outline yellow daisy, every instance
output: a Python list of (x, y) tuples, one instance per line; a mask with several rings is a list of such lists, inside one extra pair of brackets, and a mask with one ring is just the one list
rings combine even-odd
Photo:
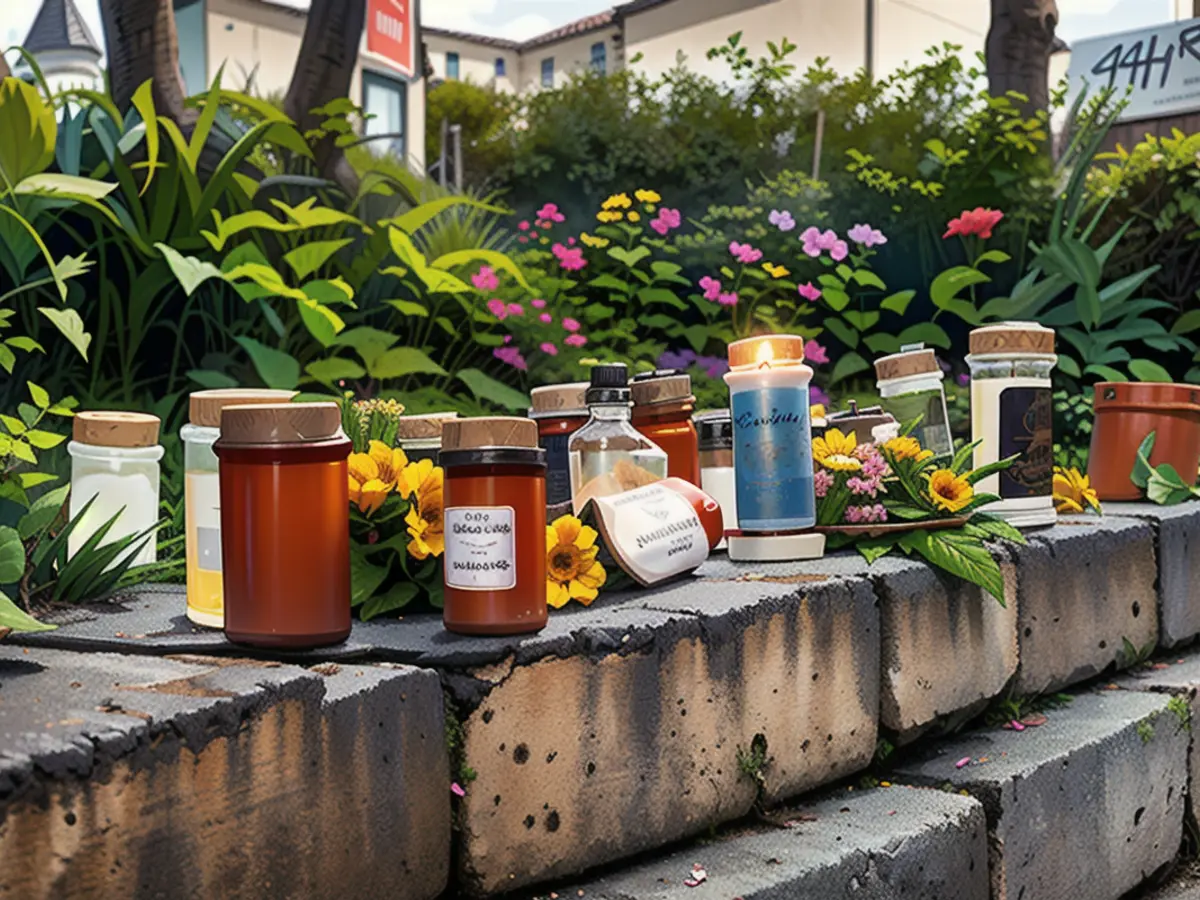
[(409, 555), (419, 560), (423, 560), (430, 556), (438, 557), (443, 554), (445, 546), (443, 511), (444, 472), (441, 467), (434, 466), (432, 460), (424, 459), (410, 464), (402, 471), (397, 490), (410, 499), (411, 505), (405, 519), (408, 533), (412, 539), (408, 546)]
[(945, 511), (956, 513), (969, 504), (974, 499), (974, 490), (964, 476), (957, 476), (952, 470), (946, 469), (934, 471), (929, 477), (929, 489), (930, 497), (934, 504)]
[(1056, 466), (1054, 470), (1053, 483), (1053, 498), (1058, 512), (1081, 514), (1090, 509), (1098, 513), (1101, 512), (1097, 491), (1091, 487), (1089, 477), (1075, 468), (1067, 468)]
[(915, 459), (919, 462), (925, 461), (934, 455), (931, 450), (922, 449), (917, 439), (910, 436), (895, 437), (887, 442), (882, 447), (896, 460)]
[(564, 514), (547, 527), (547, 604), (557, 609), (566, 605), (570, 599), (576, 599), (585, 606), (591, 604), (606, 580), (606, 571), (596, 559), (599, 549), (596, 545), (597, 531), (589, 526), (584, 526), (578, 518)]
[(862, 463), (853, 455), (857, 445), (855, 432), (845, 435), (837, 428), (826, 430), (824, 436), (815, 438), (812, 447), (814, 460), (821, 466), (834, 471), (861, 471)]

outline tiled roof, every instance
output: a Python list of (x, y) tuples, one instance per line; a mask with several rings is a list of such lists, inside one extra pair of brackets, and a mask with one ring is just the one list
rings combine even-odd
[(511, 40), (466, 32), (423, 26), (420, 31), (424, 34), (442, 37), (510, 50), (519, 50), (522, 44)]
[(612, 25), (614, 21), (614, 10), (608, 10), (601, 13), (582, 18), (522, 42), (458, 31), (422, 26), (422, 32), (431, 35), (465, 41), (508, 50), (523, 51), (594, 31)]
[(75, 4), (74, 0), (44, 0), (23, 45), (26, 50), (35, 54), (43, 51), (76, 49), (91, 51), (99, 58), (102, 51)]

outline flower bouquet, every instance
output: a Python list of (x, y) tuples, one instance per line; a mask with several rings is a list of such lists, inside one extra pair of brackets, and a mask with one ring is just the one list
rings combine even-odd
[(918, 423), (913, 421), (900, 436), (879, 444), (858, 442), (855, 435), (832, 429), (813, 440), (814, 486), (818, 527), (828, 529), (827, 544), (831, 549), (852, 545), (870, 562), (894, 550), (921, 556), (933, 565), (980, 586), (1003, 604), (1004, 580), (999, 566), (984, 544), (999, 539), (1025, 544), (1022, 534), (1009, 523), (979, 511), (1000, 497), (975, 492), (974, 485), (988, 476), (1011, 466), (1016, 456), (973, 470), (969, 468), (976, 444), (964, 445), (952, 458), (936, 457), (910, 434)]
[(422, 596), (434, 607), (442, 607), (443, 577), (441, 558), (445, 547), (442, 516), (443, 470), (428, 459), (410, 462), (403, 450), (395, 448), (397, 423), (404, 408), (394, 401), (348, 401), (343, 401), (343, 427), (355, 446), (349, 460), (351, 562), (351, 601), (363, 620), (398, 611)]

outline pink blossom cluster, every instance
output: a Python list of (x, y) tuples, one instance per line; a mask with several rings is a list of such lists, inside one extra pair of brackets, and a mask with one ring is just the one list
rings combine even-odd
[(521, 371), (528, 371), (528, 366), (526, 361), (518, 348), (507, 343), (511, 340), (511, 335), (506, 336), (506, 346), (500, 347), (493, 350), (493, 356), (498, 359)]
[(849, 246), (845, 241), (840, 239), (835, 231), (831, 230), (822, 231), (815, 226), (811, 226), (800, 235), (803, 246), (803, 252), (811, 258), (819, 258), (823, 252), (828, 252), (833, 260), (839, 262), (845, 259), (849, 252)]
[(497, 289), (499, 285), (499, 281), (493, 268), (489, 266), (483, 265), (471, 278), (472, 282), (476, 289), (483, 291), (493, 291)]
[(486, 304), (489, 311), (501, 321), (509, 316), (522, 316), (524, 313), (524, 307), (519, 303), (506, 303), (499, 298), (492, 298)]
[(681, 226), (682, 220), (680, 210), (662, 207), (658, 211), (656, 218), (649, 222), (650, 228), (660, 235), (665, 237), (671, 230)]
[(823, 498), (827, 496), (828, 492), (835, 484), (835, 478), (828, 470), (821, 468), (816, 471), (814, 475), (814, 493), (817, 498)]
[(848, 231), (847, 235), (850, 240), (867, 248), (887, 244), (887, 239), (881, 231), (867, 224), (857, 224)]
[(807, 362), (818, 364), (826, 364), (830, 362), (826, 348), (814, 340), (808, 340), (805, 345), (804, 350), (804, 357)]
[(707, 300), (716, 302), (723, 306), (735, 306), (738, 302), (738, 296), (736, 292), (724, 292), (720, 281), (709, 276), (703, 276), (698, 283), (703, 292), (703, 297)]
[(729, 247), (729, 251), (734, 258), (740, 263), (747, 265), (755, 263), (761, 260), (763, 256), (762, 251), (755, 248), (748, 243), (740, 243), (735, 241), (730, 243)]
[(846, 511), (846, 521), (851, 524), (872, 524), (886, 522), (888, 517), (886, 508), (881, 504), (877, 503), (866, 505), (848, 507)]
[(561, 213), (557, 204), (547, 203), (536, 213), (536, 221), (537, 227), (544, 229), (552, 227), (554, 223), (561, 223), (565, 221), (565, 216)]
[(553, 254), (558, 260), (560, 265), (564, 270), (577, 271), (587, 266), (587, 262), (583, 257), (583, 249), (578, 247), (569, 247), (561, 243), (555, 243), (551, 249)]

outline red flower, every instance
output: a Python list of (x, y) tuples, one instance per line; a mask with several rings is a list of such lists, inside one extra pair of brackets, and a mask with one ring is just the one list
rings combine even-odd
[(948, 224), (948, 229), (943, 237), (948, 238), (954, 236), (977, 236), (986, 240), (991, 238), (994, 228), (1005, 215), (1000, 211), (979, 207), (972, 211), (965, 211), (957, 218), (951, 220)]

